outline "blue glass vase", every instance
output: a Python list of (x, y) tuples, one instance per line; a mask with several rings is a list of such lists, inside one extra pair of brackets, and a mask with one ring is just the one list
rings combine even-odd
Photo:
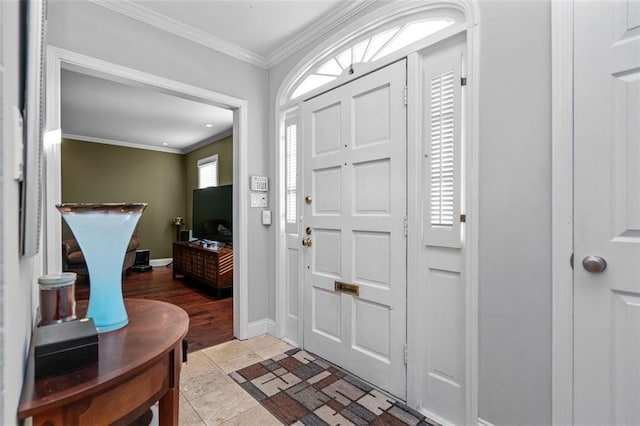
[(106, 203), (104, 204), (61, 204), (56, 206), (73, 233), (83, 253), (89, 274), (90, 294), (86, 317), (93, 319), (99, 333), (116, 330), (127, 325), (128, 319), (122, 293), (122, 268), (127, 248), (137, 223), (147, 203), (126, 204), (122, 203)]

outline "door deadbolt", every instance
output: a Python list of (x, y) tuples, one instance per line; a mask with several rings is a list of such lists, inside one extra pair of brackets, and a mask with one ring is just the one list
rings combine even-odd
[(307, 204), (311, 204), (312, 200), (312, 197), (309, 195), (308, 194), (305, 198), (306, 205)]
[(304, 238), (302, 241), (302, 245), (306, 247), (311, 247), (312, 243), (312, 242), (311, 238)]
[(312, 229), (310, 227), (306, 227), (305, 231), (306, 235), (311, 235), (312, 233)]

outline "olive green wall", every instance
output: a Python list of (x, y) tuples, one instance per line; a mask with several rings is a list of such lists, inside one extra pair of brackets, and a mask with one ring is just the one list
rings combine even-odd
[(233, 136), (228, 137), (207, 145), (187, 154), (185, 163), (186, 169), (186, 187), (185, 223), (182, 229), (191, 229), (192, 223), (193, 190), (198, 188), (198, 173), (197, 164), (198, 160), (217, 154), (218, 158), (219, 185), (227, 185), (233, 183)]
[[(175, 227), (170, 220), (176, 216), (185, 216), (186, 197), (185, 190), (185, 155), (63, 139), (61, 152), (62, 162), (62, 202), (143, 202), (148, 203), (138, 225), (138, 236), (140, 240), (140, 249), (150, 249), (150, 258), (155, 259), (172, 257), (172, 243), (175, 238)], [(62, 238), (69, 238), (70, 234), (64, 225)]]

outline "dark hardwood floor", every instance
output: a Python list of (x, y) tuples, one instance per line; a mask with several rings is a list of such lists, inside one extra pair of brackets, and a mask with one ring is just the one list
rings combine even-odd
[[(216, 299), (213, 291), (209, 291), (202, 285), (182, 278), (173, 280), (171, 266), (153, 267), (152, 271), (139, 273), (131, 272), (123, 279), (123, 294), (125, 298), (141, 298), (165, 301), (179, 306), (187, 312), (190, 318), (189, 330), (186, 338), (189, 344), (189, 352), (216, 345), (233, 339), (233, 297), (228, 297)], [(85, 284), (76, 284), (76, 300), (87, 300), (89, 296), (89, 286)]]

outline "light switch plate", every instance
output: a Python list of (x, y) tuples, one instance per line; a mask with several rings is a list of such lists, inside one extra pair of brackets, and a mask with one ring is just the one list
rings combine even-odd
[(268, 197), (266, 193), (251, 193), (251, 207), (254, 208), (264, 208), (268, 207)]
[(271, 219), (272, 221), (271, 215), (271, 211), (269, 210), (263, 210), (262, 213), (262, 224), (265, 225), (271, 225)]

